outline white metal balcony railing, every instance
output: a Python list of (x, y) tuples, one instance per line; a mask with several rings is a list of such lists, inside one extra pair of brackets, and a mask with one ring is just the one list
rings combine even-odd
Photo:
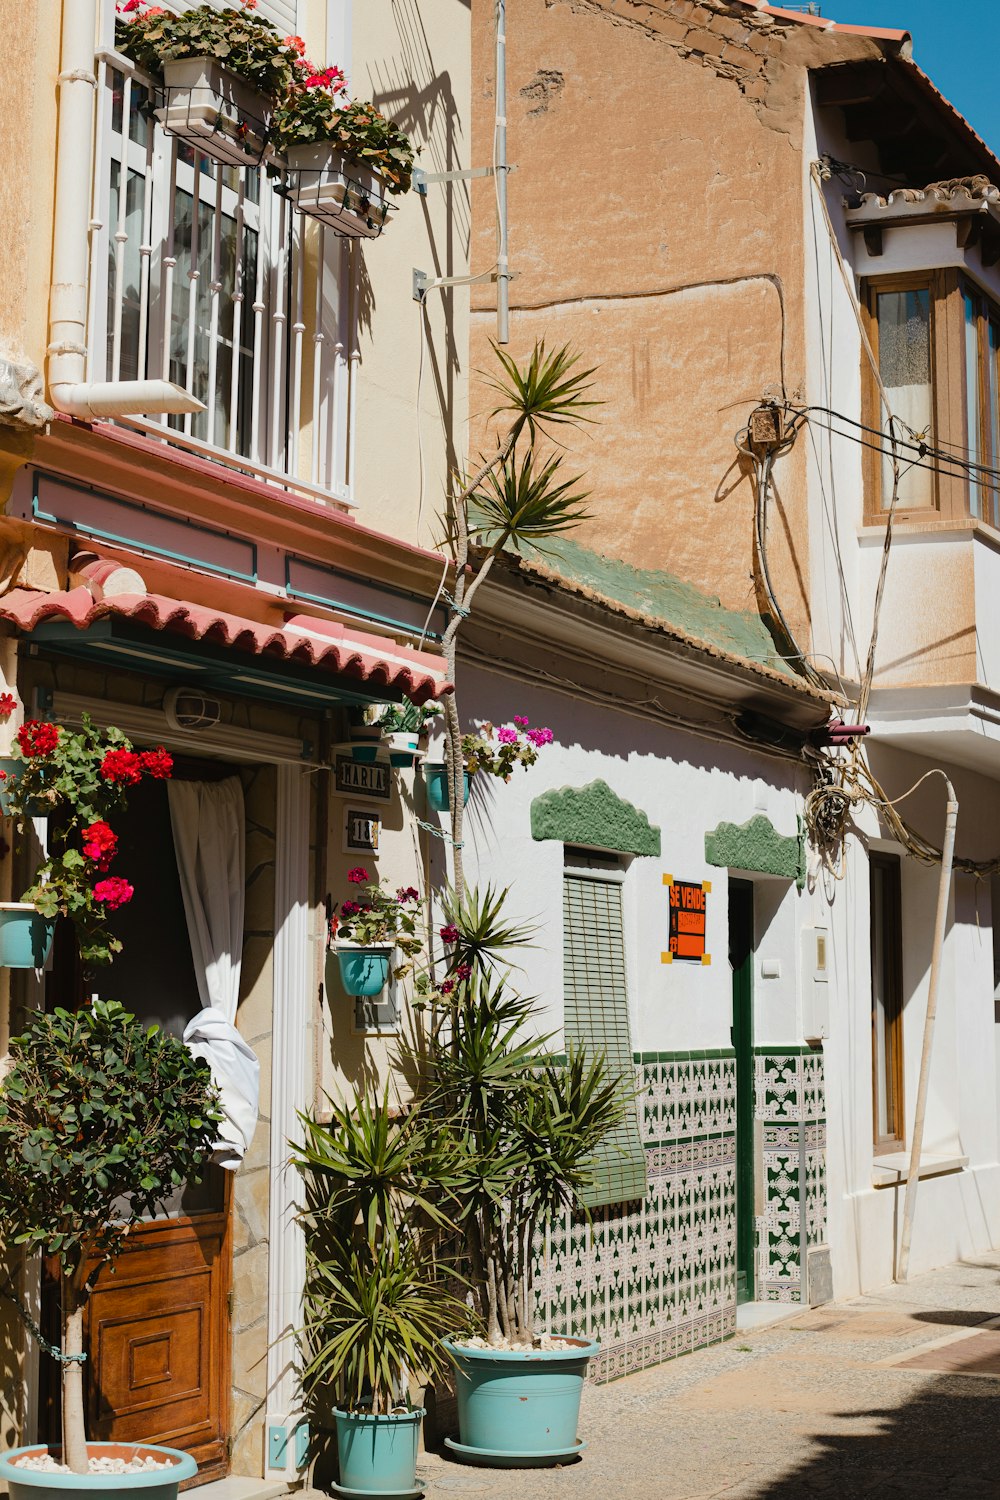
[(117, 53), (98, 53), (95, 165), (91, 227), (88, 381), (162, 378), (182, 385), (206, 405), (205, 412), (133, 422), (147, 432), (253, 474), (341, 503), (350, 503), (358, 360), (352, 243), (320, 224), (305, 225), (264, 165), (244, 169), (219, 165), (166, 133), (155, 121), (155, 86)]

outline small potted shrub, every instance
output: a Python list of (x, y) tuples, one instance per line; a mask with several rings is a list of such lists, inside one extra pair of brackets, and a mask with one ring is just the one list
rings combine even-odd
[(443, 936), (448, 946), (448, 977), (421, 998), (419, 1036), (403, 1042), (403, 1071), (417, 1079), (415, 1098), (446, 1165), (429, 1196), (453, 1215), (461, 1231), (474, 1305), (486, 1332), (485, 1338), (448, 1337), (444, 1345), (455, 1366), (460, 1438), (445, 1441), (462, 1458), (491, 1466), (554, 1464), (578, 1454), (577, 1422), (587, 1363), (600, 1346), (589, 1338), (537, 1335), (531, 1269), (535, 1240), (593, 1181), (594, 1151), (623, 1118), (623, 1082), (608, 1075), (604, 1058), (572, 1054), (565, 1063), (552, 1059), (548, 1037), (533, 1035), (534, 1001), (515, 992), (497, 954), (526, 942), (529, 934), (504, 921), (503, 895), (487, 891), (451, 905)]
[(440, 711), (439, 705), (432, 702), (419, 707), (408, 700), (398, 704), (386, 705), (379, 720), (379, 726), (383, 736), (388, 740), (390, 763), (397, 768), (403, 768), (413, 764), (419, 752), (420, 737), (426, 730), (426, 726)]
[[(368, 871), (359, 865), (348, 872), (347, 881), (358, 888), (358, 899), (345, 899), (330, 915), (329, 938), (337, 959), (341, 984), (349, 996), (370, 998), (381, 994), (392, 971), (397, 979), (405, 977), (423, 946), (416, 934), (416, 919), (419, 906), (419, 892), (412, 887), (387, 890), (382, 882), (369, 883)], [(392, 960), (397, 950), (404, 960), (393, 969)]]
[(62, 1278), (62, 1451), (50, 1454), (45, 1444), (16, 1449), (0, 1458), (0, 1476), (13, 1500), (42, 1500), (55, 1489), (69, 1495), (142, 1491), (146, 1500), (174, 1500), (179, 1483), (196, 1476), (195, 1460), (180, 1451), (143, 1444), (86, 1443), (84, 1397), (84, 1309), (100, 1269), (113, 1265), (126, 1244), (130, 1226), (151, 1212), (182, 1182), (198, 1182), (211, 1152), (221, 1114), (207, 1064), (195, 1058), (179, 1040), (139, 1022), (117, 1002), (97, 1003), (76, 1012), (31, 1013), (24, 1033), (10, 1042), (11, 1067), (0, 1083), (0, 1246), (7, 1261), (39, 1252), (57, 1260)]
[[(468, 800), (471, 778), (479, 772), (508, 782), (516, 765), (527, 767), (536, 762), (540, 748), (553, 742), (554, 737), (550, 728), (529, 728), (529, 720), (523, 716), (514, 716), (513, 726), (503, 726), (496, 730), (491, 722), (484, 722), (476, 733), (467, 733), (462, 737), (461, 746), (464, 765), (464, 801)], [(438, 811), (449, 810), (449, 782), (447, 765), (443, 762), (425, 762), (424, 774), (429, 806)]]
[(323, 1430), (332, 1418), (336, 1430), (341, 1493), (417, 1495), (415, 1468), (423, 1409), (412, 1401), (411, 1387), (417, 1381), (442, 1375), (448, 1366), (443, 1337), (458, 1328), (471, 1332), (476, 1320), (459, 1294), (461, 1282), (442, 1255), (434, 1253), (433, 1236), (451, 1226), (427, 1196), (427, 1181), (435, 1172), (439, 1152), (432, 1132), (417, 1110), (392, 1109), (387, 1092), (380, 1098), (363, 1096), (349, 1108), (332, 1103), (330, 1124), (302, 1115), (305, 1141), (293, 1154), (303, 1178), (306, 1202), (307, 1276), (304, 1301), (303, 1380), (313, 1428)]
[(349, 237), (375, 237), (381, 232), (389, 212), (389, 196), (404, 194), (410, 187), (414, 152), (406, 135), (370, 102), (343, 100), (345, 84), (338, 69), (331, 69), (302, 78), (298, 75), (274, 113), (271, 141), (287, 163), (290, 199), (302, 213)]
[(109, 964), (122, 946), (109, 927), (109, 914), (132, 899), (134, 888), (123, 876), (108, 873), (117, 851), (117, 836), (108, 820), (126, 805), (127, 790), (145, 778), (166, 779), (172, 774), (172, 757), (162, 748), (137, 752), (124, 734), (113, 727), (100, 732), (85, 714), (79, 732), (42, 720), (27, 720), (16, 733), (20, 760), (13, 760), (14, 772), (1, 771), (6, 814), (17, 819), (17, 830), (24, 835), (28, 819), (43, 813), (50, 817), (50, 851), (36, 870), (34, 880), (18, 902), (0, 904), (0, 967), (38, 968), (44, 965), (59, 915), (73, 921), (80, 955), (85, 966)]
[(266, 146), (275, 98), (289, 88), (300, 55), (293, 39), (282, 39), (272, 23), (253, 14), (255, 2), (217, 9), (204, 3), (175, 15), (157, 7), (147, 8), (142, 0), (129, 0), (120, 8), (116, 24), (116, 44), (119, 50), (157, 81), (161, 79), (166, 103), (156, 114), (165, 130), (188, 143), (193, 149), (227, 165), (254, 165), (261, 160)]

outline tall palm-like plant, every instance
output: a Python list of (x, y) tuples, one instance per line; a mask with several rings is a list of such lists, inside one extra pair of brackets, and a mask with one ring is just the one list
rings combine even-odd
[[(489, 415), (496, 446), (491, 456), (481, 455), (480, 464), (450, 505), (447, 517), (447, 537), (454, 567), (452, 590), (445, 596), (450, 615), (442, 642), (450, 680), (455, 684), (459, 634), (476, 595), (502, 551), (524, 552), (541, 548), (554, 537), (577, 526), (588, 517), (579, 477), (563, 478), (561, 454), (542, 458), (535, 449), (542, 438), (557, 440), (563, 429), (590, 421), (590, 410), (600, 403), (590, 399), (594, 369), (578, 369), (579, 357), (566, 346), (549, 353), (543, 340), (523, 367), (494, 345), (500, 370), (489, 382), (498, 402)], [(452, 833), (454, 884), (459, 900), (465, 895), (465, 880), (462, 856), (463, 790), (462, 732), (456, 692), (444, 699), (445, 727)]]

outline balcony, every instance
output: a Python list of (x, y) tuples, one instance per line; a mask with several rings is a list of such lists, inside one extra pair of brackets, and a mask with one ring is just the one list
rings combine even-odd
[(239, 471), (345, 509), (350, 506), (354, 462), (354, 423), (359, 355), (355, 334), (358, 312), (353, 243), (296, 213), (283, 192), (280, 173), (266, 165), (244, 168), (218, 165), (167, 134), (156, 121), (156, 87), (118, 53), (98, 53), (95, 164), (91, 220), (87, 381), (164, 378), (192, 392), (207, 408), (197, 415), (119, 419), (165, 445), (176, 445)]

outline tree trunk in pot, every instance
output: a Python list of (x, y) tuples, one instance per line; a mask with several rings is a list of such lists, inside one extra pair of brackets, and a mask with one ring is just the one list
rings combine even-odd
[[(63, 1460), (75, 1474), (85, 1474), (89, 1472), (85, 1427), (83, 1362), (77, 1359), (62, 1365), (62, 1414)], [(64, 1355), (83, 1354), (83, 1306), (72, 1283), (68, 1280), (63, 1283), (62, 1329), (62, 1349)]]

